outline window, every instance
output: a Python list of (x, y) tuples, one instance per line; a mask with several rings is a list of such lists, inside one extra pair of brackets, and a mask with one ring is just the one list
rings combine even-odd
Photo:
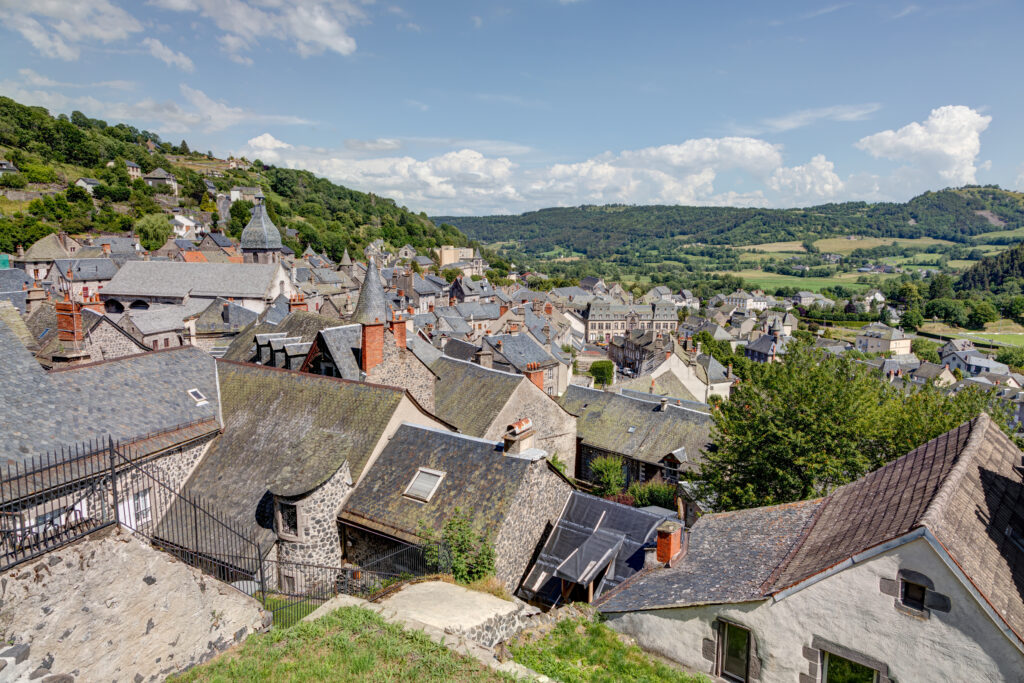
[(424, 468), (419, 468), (417, 472), (403, 494), (407, 497), (423, 502), (428, 502), (432, 497), (445, 475), (444, 472), (437, 471)]
[(906, 606), (916, 610), (924, 610), (925, 598), (927, 590), (926, 586), (908, 581), (904, 580), (901, 583), (901, 602)]
[(283, 538), (296, 540), (300, 537), (299, 514), (297, 503), (284, 502), (279, 500), (277, 503), (277, 520), (278, 534)]
[(747, 682), (750, 646), (750, 630), (722, 621), (720, 629), (721, 646), (720, 650), (721, 656), (720, 675), (728, 680), (743, 682)]
[(152, 519), (152, 514), (150, 496), (150, 489), (134, 493), (133, 496), (133, 506), (136, 523), (149, 523)]
[(189, 396), (195, 401), (197, 406), (202, 406), (208, 404), (208, 400), (206, 398), (197, 388), (193, 388), (188, 391)]
[(163, 344), (164, 348), (168, 348), (169, 346), (169, 338), (167, 337), (164, 338), (164, 342)]
[(873, 683), (877, 680), (876, 671), (863, 664), (857, 663), (826, 651), (823, 655), (823, 670), (822, 683)]

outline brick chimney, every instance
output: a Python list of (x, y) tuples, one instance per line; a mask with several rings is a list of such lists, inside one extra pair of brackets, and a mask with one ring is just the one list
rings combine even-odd
[(499, 317), (502, 317), (508, 312), (509, 308), (507, 304), (503, 303), (499, 305)]
[(434, 313), (434, 303), (430, 302), (428, 306), (428, 312), (433, 313)]
[(308, 305), (302, 293), (298, 293), (290, 297), (289, 302), (289, 312), (300, 311), (308, 311)]
[(528, 363), (524, 375), (536, 386), (543, 391), (544, 389), (544, 371), (540, 369), (538, 363), (532, 362), (533, 363)]
[(362, 329), (361, 350), (361, 368), (363, 372), (368, 374), (371, 370), (383, 361), (384, 325), (378, 318), (374, 323), (363, 325)]
[(551, 303), (547, 302), (544, 307), (544, 313), (547, 315), (551, 315), (553, 312), (553, 307)]
[(682, 549), (682, 525), (675, 521), (667, 520), (657, 527), (657, 558), (658, 562), (666, 564), (670, 562)]
[(110, 243), (105, 243), (101, 245), (102, 252), (105, 256), (109, 256), (111, 252), (111, 247)]
[(396, 312), (391, 325), (391, 329), (394, 336), (397, 347), (401, 349), (407, 349), (407, 327), (401, 313)]
[(81, 313), (81, 304), (69, 300), (65, 294), (65, 300), (54, 304), (57, 316), (58, 339), (62, 342), (71, 342), (77, 346), (84, 338)]

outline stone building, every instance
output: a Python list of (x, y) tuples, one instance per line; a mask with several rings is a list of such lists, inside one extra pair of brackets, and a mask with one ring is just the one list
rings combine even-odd
[(55, 304), (48, 303), (40, 307), (29, 319), (39, 345), (36, 358), (46, 368), (62, 367), (69, 364), (101, 361), (139, 354), (151, 349), (103, 314), (87, 308), (76, 302), (66, 302), (60, 305), (67, 308), (66, 313), (71, 319), (64, 335), (60, 328)]
[(646, 374), (651, 372), (673, 354), (675, 345), (671, 334), (661, 333), (650, 330), (636, 330), (628, 331), (625, 335), (613, 337), (608, 348), (608, 356), (620, 368), (628, 369), (635, 376)]
[(639, 304), (627, 305), (598, 301), (591, 302), (583, 313), (586, 328), (585, 337), (588, 342), (609, 343), (614, 335), (622, 335), (632, 330), (651, 330), (673, 334), (678, 326), (678, 318), (673, 302), (660, 300), (650, 304)]
[(267, 213), (262, 192), (258, 192), (255, 196), (251, 219), (241, 234), (239, 245), (244, 263), (275, 264), (280, 262), (282, 242), (279, 230), (273, 223)]
[(1024, 526), (1019, 510), (1022, 453), (987, 415), (982, 415), (825, 497), (783, 505), (704, 515), (675, 547), (677, 551), (597, 603), (612, 628), (636, 638), (640, 646), (693, 669), (737, 681), (824, 681), (842, 672), (845, 681), (1019, 681), (1024, 667), (1024, 610), (1021, 539)]
[(68, 259), (74, 256), (82, 247), (81, 243), (63, 232), (46, 235), (35, 242), (26, 250), (22, 245), (18, 245), (17, 252), (13, 261), (14, 266), (25, 271), (30, 278), (41, 281), (46, 279), (54, 261), (58, 259)]
[(407, 424), (400, 427), (348, 499), (340, 515), (346, 559), (355, 563), (388, 550), (424, 543), (424, 526), (439, 535), (446, 520), (451, 518), (457, 507), (470, 515), (474, 529), (494, 543), (496, 577), (510, 591), (515, 591), (525, 574), (548, 525), (555, 524), (571, 492), (572, 486), (546, 459), (546, 454), (530, 446), (528, 431), (496, 443), (446, 431)]
[(705, 412), (669, 404), (667, 397), (658, 403), (634, 399), (623, 395), (571, 385), (559, 402), (566, 411), (577, 416), (578, 452), (575, 461), (575, 477), (584, 481), (593, 481), (590, 464), (595, 458), (609, 455), (621, 458), (627, 485), (660, 477), (671, 482), (679, 481), (679, 471), (696, 471), (709, 440), (711, 417)]

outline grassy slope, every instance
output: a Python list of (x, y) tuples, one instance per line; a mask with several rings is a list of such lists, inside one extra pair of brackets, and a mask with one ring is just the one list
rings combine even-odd
[(458, 681), (474, 682), (511, 681), (509, 677), (491, 671), (475, 660), (463, 657), (432, 641), (421, 632), (408, 631), (387, 622), (373, 612), (355, 607), (344, 607), (314, 622), (302, 622), (291, 628), (275, 629), (268, 633), (252, 636), (241, 646), (202, 666), (193, 669), (173, 680), (184, 682), (246, 681), (256, 683), (266, 681), (320, 682), (395, 681), (437, 682)]

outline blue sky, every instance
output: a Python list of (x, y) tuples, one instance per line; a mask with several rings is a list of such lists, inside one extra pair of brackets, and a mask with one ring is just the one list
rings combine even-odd
[(549, 206), (591, 203), (673, 203), (719, 205), (794, 206), (853, 199), (902, 201), (925, 190), (978, 182), (1024, 189), (1024, 95), (1019, 74), (1024, 4), (1013, 0), (882, 2), (755, 2), (503, 0), (368, 2), (357, 0), (96, 0), (90, 2), (0, 0), (0, 93), (57, 112), (81, 111), (109, 122), (126, 121), (196, 148), (310, 170), (357, 189), (376, 192), (433, 215), (519, 212)]

